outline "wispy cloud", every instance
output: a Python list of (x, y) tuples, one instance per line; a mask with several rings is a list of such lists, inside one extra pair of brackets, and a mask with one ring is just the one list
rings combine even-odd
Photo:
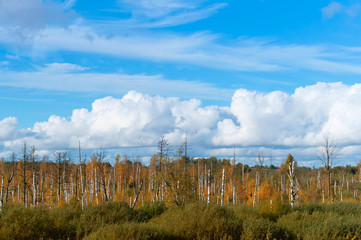
[[(88, 27), (72, 26), (66, 30), (59, 28), (49, 28), (34, 39), (33, 51), (38, 54), (61, 50), (109, 55), (121, 58), (126, 58), (175, 63), (182, 63), (224, 70), (249, 72), (254, 71), (271, 71), (298, 70), (302, 69), (325, 72), (333, 72), (361, 74), (361, 62), (354, 61), (360, 57), (360, 52), (351, 50), (354, 48), (345, 48), (337, 46), (319, 45), (280, 44), (275, 42), (263, 42), (245, 38), (241, 38), (225, 44), (221, 36), (205, 32), (200, 32), (189, 35), (179, 34), (153, 33), (130, 34), (122, 36), (105, 37)], [(7, 37), (0, 34), (0, 40), (6, 41)]]
[(354, 4), (350, 6), (346, 6), (341, 4), (341, 3), (333, 1), (327, 6), (321, 9), (322, 14), (324, 18), (332, 18), (335, 16), (339, 14), (345, 14), (351, 17), (353, 17), (357, 16), (360, 10), (361, 6), (359, 3)]
[[(343, 48), (339, 46), (290, 44), (257, 41), (249, 38), (225, 39), (222, 36), (205, 31), (191, 34), (184, 34), (152, 30), (150, 28), (176, 25), (208, 17), (226, 5), (221, 3), (207, 5), (207, 1), (181, 1), (177, 0), (167, 1), (152, 1), (148, 0), (138, 1), (121, 1), (121, 6), (128, 6), (128, 11), (133, 11), (132, 19), (117, 21), (104, 21), (96, 23), (86, 20), (71, 24), (64, 28), (60, 23), (68, 17), (65, 9), (74, 5), (75, 1), (70, 0), (59, 4), (45, 5), (41, 0), (31, 0), (31, 4), (20, 5), (18, 1), (10, 1), (0, 0), (0, 33), (0, 43), (11, 46), (16, 42), (21, 45), (26, 45), (27, 41), (20, 41), (27, 33), (31, 34), (31, 56), (45, 55), (50, 52), (63, 51), (103, 54), (120, 58), (172, 63), (180, 63), (222, 70), (247, 72), (268, 71), (307, 70), (326, 72), (361, 74), (361, 61), (355, 60), (360, 58), (360, 53), (349, 48)], [(334, 1), (322, 11), (328, 16), (333, 16), (341, 11), (349, 15), (359, 7), (355, 5), (346, 7)], [(58, 21), (58, 25), (50, 25), (48, 8), (59, 14), (51, 17), (52, 21)], [(126, 31), (127, 24), (136, 28), (141, 26), (151, 30), (143, 30)], [(103, 29), (115, 27), (112, 31), (105, 33), (99, 29), (99, 25), (104, 24)], [(126, 24), (122, 27), (118, 29), (121, 24)], [(18, 19), (14, 17), (19, 15)]]
[(191, 97), (199, 97), (205, 99), (227, 100), (232, 94), (234, 90), (217, 88), (211, 84), (196, 81), (174, 80), (165, 79), (160, 75), (146, 76), (148, 75), (131, 75), (115, 73), (94, 73), (87, 71), (89, 68), (83, 67), (78, 65), (66, 63), (54, 63), (48, 64), (44, 67), (37, 67), (35, 71), (18, 71), (0, 70), (0, 86), (20, 87), (25, 88), (51, 90), (73, 92), (92, 92), (110, 94), (123, 94), (129, 91), (136, 89), (145, 93), (154, 95), (161, 94), (166, 96)]
[(141, 0), (137, 1), (129, 0), (119, 0), (120, 5), (125, 9), (132, 12), (133, 18), (140, 19), (160, 19), (169, 16), (175, 16), (181, 14), (190, 13), (194, 13), (210, 7), (211, 6), (226, 6), (226, 3), (216, 4), (209, 5), (207, 0), (156, 0), (158, 1), (150, 0)]
[(69, 10), (73, 8), (77, 0), (67, 0), (62, 4), (62, 8), (65, 10)]
[(146, 9), (149, 14), (145, 13), (141, 14), (134, 12), (132, 18), (123, 20), (112, 20), (94, 21), (90, 21), (95, 27), (103, 30), (106, 29), (116, 29), (123, 28), (138, 29), (142, 28), (147, 29), (168, 27), (181, 25), (198, 21), (199, 20), (205, 19), (217, 13), (221, 9), (227, 6), (227, 3), (217, 3), (198, 8), (180, 8), (181, 10), (176, 12), (164, 10), (159, 12), (159, 9)]

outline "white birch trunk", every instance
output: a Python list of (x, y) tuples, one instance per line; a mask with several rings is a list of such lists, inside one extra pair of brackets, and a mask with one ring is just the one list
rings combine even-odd
[(208, 191), (207, 204), (210, 204), (211, 196), (211, 171), (209, 168), (208, 173), (208, 184), (207, 188), (208, 186)]
[(5, 177), (6, 176), (2, 175), (1, 187), (0, 194), (0, 213), (2, 210), (4, 199), (4, 183)]
[(223, 169), (222, 176), (221, 192), (221, 206), (223, 206), (224, 200), (224, 196), (225, 188), (224, 190), (225, 180), (225, 169)]
[(37, 196), (36, 181), (35, 173), (34, 169), (32, 173), (33, 189), (33, 205), (35, 208), (36, 204), (36, 200), (37, 202), (36, 196)]
[(233, 186), (233, 195), (232, 199), (233, 201), (233, 205), (236, 205), (236, 189), (234, 185)]
[(290, 203), (292, 208), (294, 207), (297, 193), (296, 194), (295, 187), (295, 162), (296, 161), (292, 160), (289, 166), (289, 170), (290, 188)]

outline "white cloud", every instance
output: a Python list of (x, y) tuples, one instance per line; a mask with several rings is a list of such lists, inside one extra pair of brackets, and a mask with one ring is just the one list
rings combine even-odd
[(6, 54), (5, 56), (7, 59), (14, 60), (19, 60), (19, 57), (15, 55)]
[(14, 117), (8, 117), (0, 121), (0, 141), (11, 140), (12, 140), (14, 135), (17, 135), (17, 130), (18, 122), (16, 118)]
[[(227, 3), (217, 3), (208, 5), (207, 2), (209, 1), (201, 0), (142, 0), (138, 1), (126, 0), (120, 0), (119, 2), (123, 9), (127, 9), (132, 12), (132, 16), (133, 20), (137, 21), (142, 20), (166, 19), (168, 17), (173, 17), (189, 15), (194, 21), (201, 19), (204, 12), (215, 13), (215, 10), (227, 6)], [(180, 21), (176, 21), (174, 25), (183, 24), (184, 22)], [(184, 18), (185, 22), (188, 22), (189, 21)], [(199, 16), (198, 18), (194, 16)]]
[(31, 129), (16, 129), (18, 119), (12, 118), (6, 118), (0, 122), (0, 138), (4, 144), (6, 150), (20, 149), (24, 140), (40, 149), (59, 149), (76, 148), (80, 139), (84, 148), (117, 147), (139, 147), (138, 154), (149, 153), (149, 149), (142, 151), (146, 147), (155, 148), (160, 136), (165, 133), (172, 146), (178, 146), (183, 142), (187, 133), (193, 153), (199, 156), (215, 155), (222, 156), (233, 156), (233, 148), (237, 148), (237, 156), (242, 157), (254, 158), (259, 150), (263, 151), (266, 155), (272, 154), (274, 161), (279, 162), (290, 152), (306, 165), (307, 161), (315, 160), (317, 155), (317, 147), (321, 145), (324, 132), (329, 133), (338, 145), (341, 156), (341, 160), (347, 158), (357, 160), (361, 153), (361, 135), (356, 133), (361, 132), (361, 84), (347, 85), (340, 83), (319, 83), (314, 85), (297, 88), (293, 94), (289, 94), (277, 91), (264, 94), (241, 89), (234, 93), (231, 105), (227, 107), (211, 106), (203, 107), (198, 99), (183, 101), (176, 98), (153, 97), (133, 91), (129, 92), (120, 99), (109, 97), (99, 99), (93, 102), (91, 110), (83, 109), (75, 109), (70, 117), (51, 116), (48, 121), (35, 123)]
[(217, 13), (217, 11), (227, 6), (227, 3), (217, 3), (209, 5), (203, 5), (194, 1), (177, 1), (123, 1), (132, 13), (132, 18), (123, 20), (90, 21), (102, 28), (130, 28), (134, 29), (141, 28), (160, 28), (180, 25), (195, 22), (199, 20), (207, 18)]
[(355, 4), (352, 5), (348, 7), (341, 4), (341, 3), (333, 1), (327, 6), (321, 9), (321, 10), (323, 17), (328, 18), (332, 18), (336, 15), (341, 14), (345, 14), (351, 17), (353, 17), (357, 16), (361, 6), (359, 3)]
[(69, 17), (75, 14), (73, 13), (66, 13), (64, 7), (71, 7), (71, 0), (61, 3), (52, 1), (32, 0), (0, 0), (0, 35), (8, 35), (11, 39), (11, 44), (23, 44), (38, 34), (39, 34), (39, 30), (44, 29), (49, 25), (59, 25), (66, 26), (69, 22)]
[(76, 3), (77, 0), (67, 0), (63, 2), (62, 7), (64, 10), (65, 11), (72, 9)]
[(136, 15), (144, 15), (151, 18), (157, 18), (168, 15), (175, 12), (182, 10), (190, 10), (198, 8), (203, 1), (186, 0), (182, 1), (178, 0), (142, 0), (138, 1), (126, 0), (119, 0), (119, 2), (130, 10)]
[(361, 100), (361, 84), (356, 84), (350, 87), (341, 83), (318, 83), (318, 84), (301, 88), (297, 88), (293, 94), (287, 94), (283, 92), (273, 92), (266, 94), (262, 94), (242, 89), (235, 92), (230, 109), (231, 113), (237, 117), (237, 122), (230, 119), (225, 119), (218, 123), (217, 133), (213, 139), (214, 144), (227, 146), (236, 145), (250, 146), (254, 145), (285, 146), (289, 147), (296, 146), (315, 146), (321, 142), (323, 133), (327, 132), (335, 138), (339, 144), (345, 145), (361, 143), (361, 138), (355, 132), (361, 131), (361, 106), (359, 103)]
[(227, 100), (231, 97), (233, 90), (217, 88), (211, 84), (196, 81), (174, 80), (165, 79), (160, 75), (129, 75), (121, 73), (97, 73), (86, 71), (90, 68), (68, 63), (53, 63), (51, 64), (46, 64), (45, 67), (37, 67), (35, 71), (23, 71), (25, 72), (12, 71), (0, 68), (0, 86), (20, 87), (25, 88), (74, 92), (94, 92), (110, 94), (123, 94), (131, 90), (136, 89), (145, 93), (154, 95), (161, 94), (166, 96), (191, 97), (199, 97), (203, 99), (208, 99)]
[(83, 67), (75, 64), (67, 63), (52, 63), (50, 64), (46, 64), (46, 67), (38, 69), (41, 71), (39, 72), (48, 73), (61, 73), (59, 74), (66, 73), (70, 73), (81, 72), (86, 70), (90, 68)]
[(14, 141), (7, 141), (9, 146), (13, 145), (19, 147), (24, 140), (41, 148), (49, 149), (68, 148), (76, 147), (79, 140), (83, 143), (83, 146), (88, 148), (111, 147), (124, 147), (155, 146), (161, 134), (167, 134), (167, 138), (174, 144), (179, 144), (183, 141), (183, 137), (186, 131), (200, 144), (207, 138), (224, 110), (217, 107), (200, 107), (200, 100), (181, 101), (177, 98), (150, 97), (150, 96), (131, 91), (121, 99), (117, 99), (110, 97), (99, 99), (93, 102), (91, 111), (84, 109), (78, 109), (74, 110), (72, 116), (68, 119), (53, 115), (45, 122), (38, 122), (34, 124), (33, 128), (27, 130), (27, 135), (32, 134), (32, 136), (20, 138)]
[[(224, 70), (250, 72), (255, 71), (266, 71), (309, 70), (327, 72), (361, 74), (361, 63), (354, 60), (360, 57), (360, 52), (353, 48), (344, 48), (337, 46), (315, 45), (317, 46), (279, 44), (272, 42), (264, 42), (247, 39), (240, 39), (228, 44), (223, 44), (220, 36), (204, 32), (188, 35), (157, 33), (140, 34), (134, 33), (121, 36), (102, 36), (90, 28), (74, 25), (66, 29), (60, 28), (48, 28), (33, 39), (32, 57), (39, 57), (55, 51), (66, 51), (107, 55), (119, 58), (148, 60), (154, 62), (181, 63)], [(0, 28), (0, 42), (11, 42), (12, 37), (2, 33)]]
[[(258, 41), (252, 39), (242, 38), (226, 42), (221, 36), (207, 32), (198, 32), (191, 34), (168, 33), (135, 29), (140, 26), (147, 28), (169, 26), (208, 17), (225, 4), (206, 5), (207, 1), (128, 1), (134, 11), (148, 11), (155, 14), (154, 20), (150, 15), (145, 19), (117, 21), (103, 21), (96, 23), (83, 19), (68, 25), (64, 23), (70, 18), (65, 6), (72, 7), (75, 2), (70, 0), (62, 4), (51, 2), (46, 4), (39, 0), (30, 0), (28, 4), (21, 5), (21, 0), (9, 1), (0, 0), (4, 8), (0, 10), (0, 43), (11, 46), (15, 43), (19, 46), (29, 47), (28, 41), (24, 41), (27, 35), (31, 36), (31, 47), (20, 54), (27, 54), (34, 58), (43, 57), (50, 53), (61, 51), (67, 51), (75, 53), (93, 53), (125, 59), (147, 60), (153, 62), (181, 63), (222, 70), (247, 72), (264, 71), (308, 70), (325, 72), (361, 74), (361, 63), (355, 59), (360, 59), (360, 53), (357, 48), (322, 45), (305, 45)], [(56, 23), (52, 24), (49, 19), (49, 14)], [(49, 13), (49, 9), (53, 9), (58, 14)], [(350, 12), (352, 8), (347, 8), (346, 12)], [(31, 10), (35, 5), (36, 11)], [(20, 15), (19, 19), (13, 16)], [(332, 13), (331, 9), (328, 14)], [(356, 9), (355, 5), (352, 9)]]

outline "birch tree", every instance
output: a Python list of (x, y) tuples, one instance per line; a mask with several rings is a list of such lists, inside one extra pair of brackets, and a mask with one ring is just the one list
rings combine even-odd
[(299, 189), (296, 189), (296, 179), (295, 172), (296, 162), (291, 154), (289, 154), (286, 160), (286, 165), (288, 168), (287, 174), (290, 182), (289, 192), (290, 202), (291, 207), (293, 208), (295, 204), (296, 197), (299, 191)]

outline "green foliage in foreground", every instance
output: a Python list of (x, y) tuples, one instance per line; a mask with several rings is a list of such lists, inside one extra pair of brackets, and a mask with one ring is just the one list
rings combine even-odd
[(213, 204), (208, 206), (200, 202), (192, 203), (167, 209), (162, 202), (144, 206), (138, 209), (131, 209), (126, 203), (116, 203), (112, 202), (88, 208), (84, 211), (77, 205), (68, 205), (62, 208), (47, 209), (43, 208), (25, 208), (21, 206), (13, 205), (5, 206), (0, 214), (0, 239), (84, 239), (88, 240), (101, 239), (184, 239), (275, 239), (292, 240), (301, 239), (305, 240), (318, 239), (361, 239), (361, 203), (343, 203), (331, 205), (323, 204), (307, 204), (292, 209), (287, 205), (275, 202), (272, 206), (264, 205), (253, 208), (243, 205), (222, 207)]

